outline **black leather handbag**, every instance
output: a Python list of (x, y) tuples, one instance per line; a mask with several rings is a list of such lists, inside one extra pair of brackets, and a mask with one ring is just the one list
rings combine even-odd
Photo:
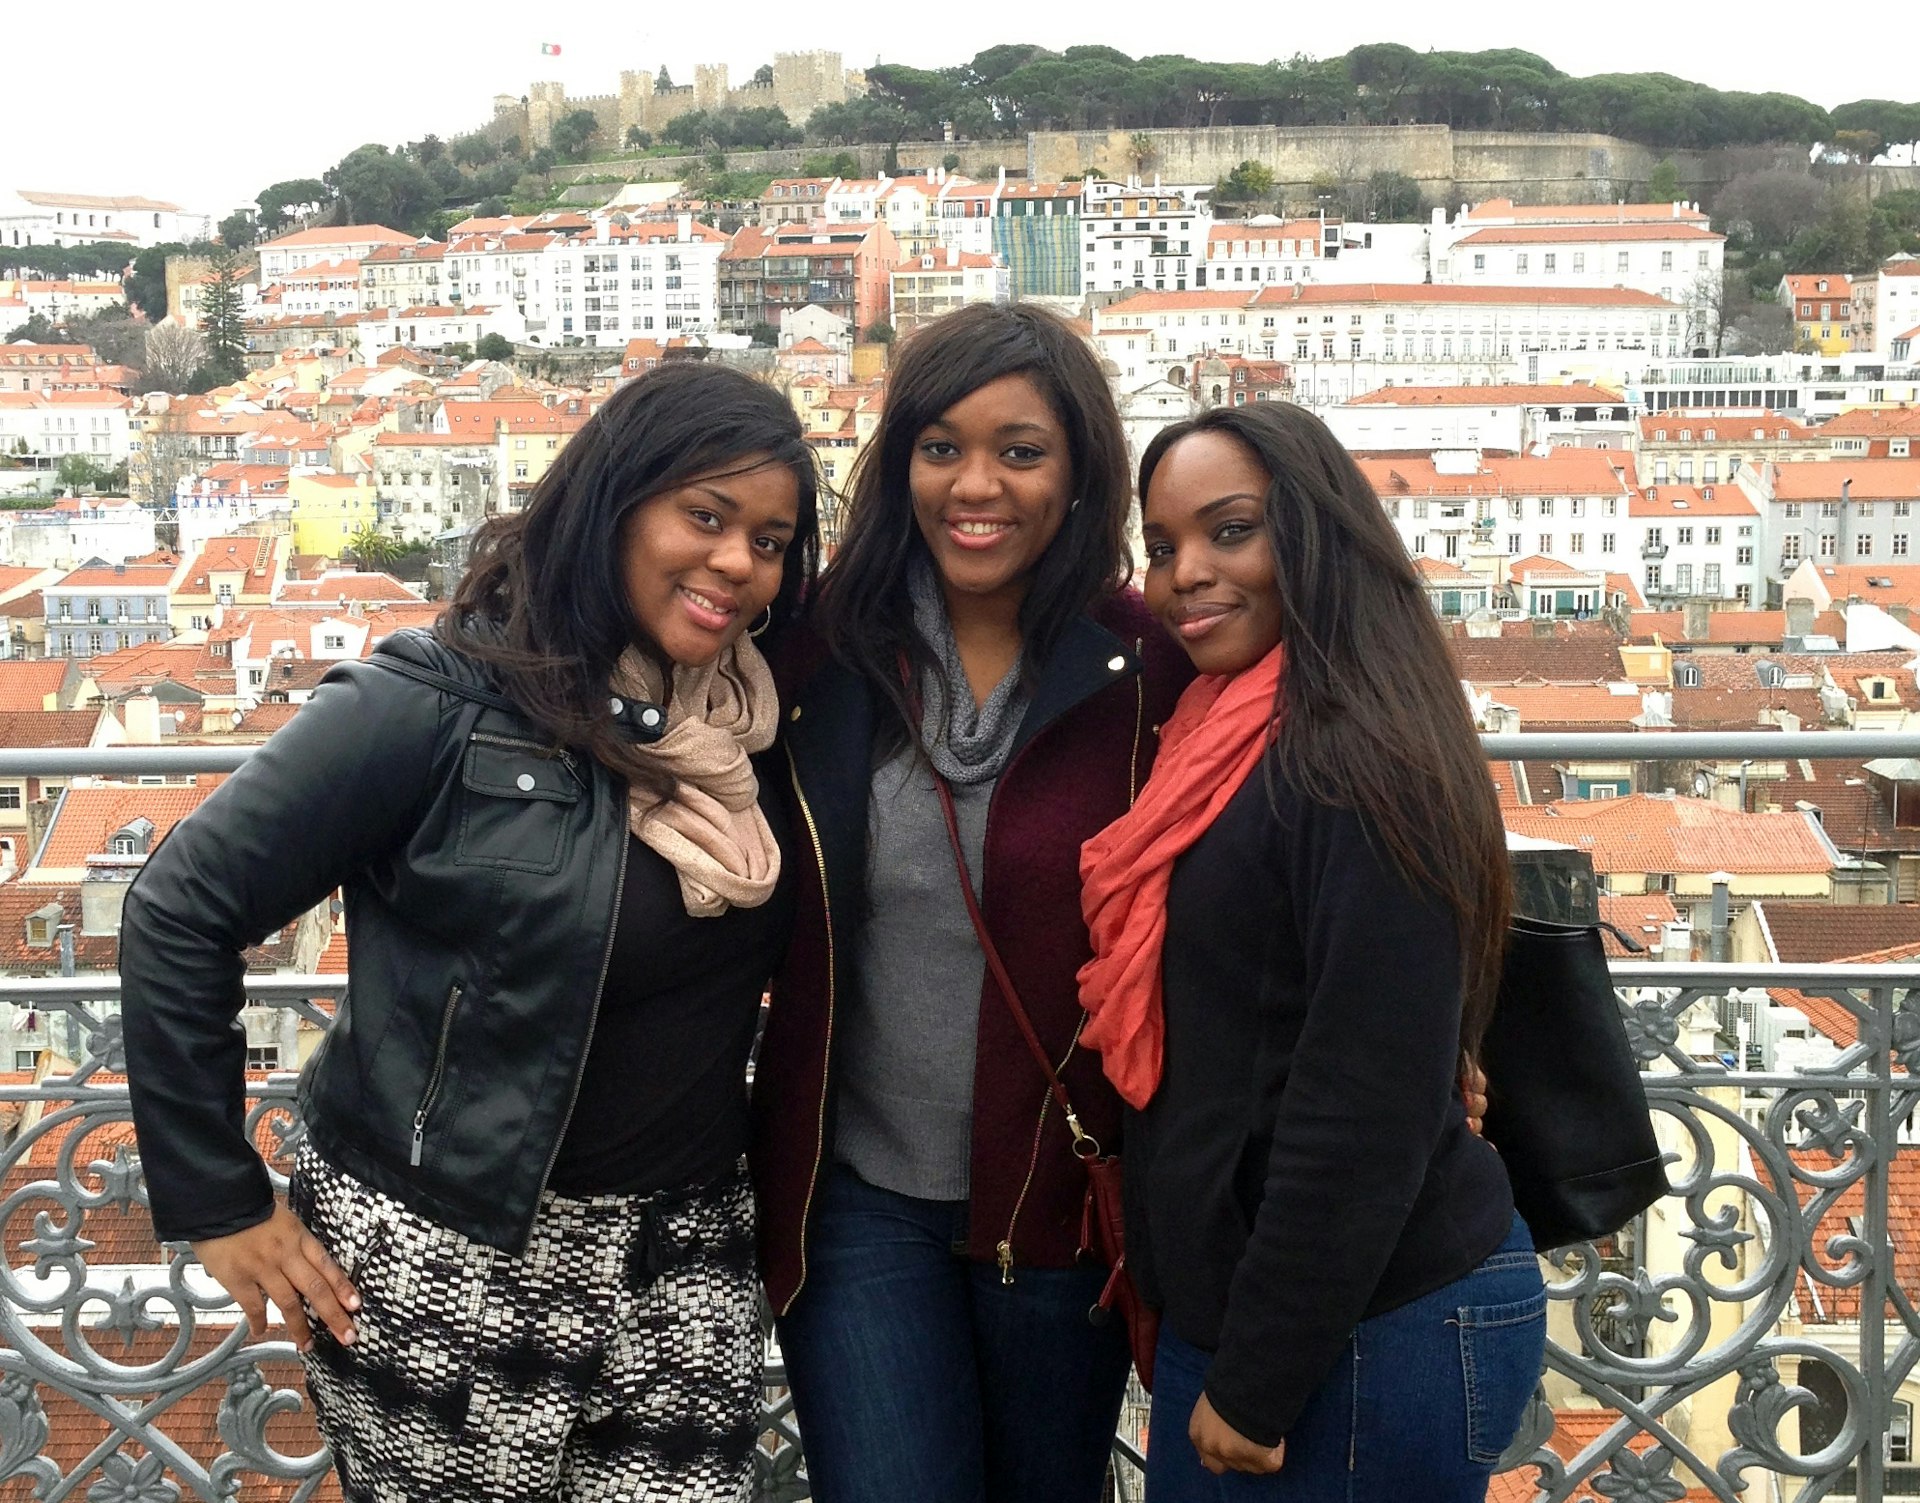
[(1484, 1136), (1501, 1151), (1517, 1203), (1539, 1251), (1613, 1234), (1667, 1191), (1665, 1170), (1639, 1070), (1615, 999), (1599, 928), (1517, 916), (1511, 921), (1507, 953), (1495, 1011), (1482, 1043), (1479, 1057), (1488, 1080)]

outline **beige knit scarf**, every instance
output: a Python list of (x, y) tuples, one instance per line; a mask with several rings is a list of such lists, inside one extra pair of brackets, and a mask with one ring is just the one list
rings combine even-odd
[[(732, 906), (757, 907), (771, 897), (780, 873), (780, 852), (758, 803), (758, 782), (748, 755), (767, 749), (776, 738), (778, 702), (771, 671), (755, 645), (744, 636), (706, 667), (674, 666), (667, 704), (667, 730), (660, 740), (633, 750), (673, 787), (667, 798), (636, 784), (630, 793), (629, 826), (634, 835), (676, 867), (685, 910), (694, 917), (718, 916)], [(615, 667), (612, 683), (616, 694), (660, 703), (665, 687), (661, 668), (636, 650), (628, 649)]]

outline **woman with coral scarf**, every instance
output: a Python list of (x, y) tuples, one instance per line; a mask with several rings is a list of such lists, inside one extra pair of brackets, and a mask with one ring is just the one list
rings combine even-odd
[(1231, 1498), (1478, 1503), (1538, 1376), (1545, 1326), (1542, 1281), (1497, 1153), (1471, 1131), (1454, 1078), (1484, 1025), (1497, 984), (1509, 895), (1501, 819), (1444, 643), (1413, 568), (1366, 479), (1320, 422), (1297, 407), (1220, 408), (1164, 432), (1142, 460), (1148, 605), (1201, 672), (1164, 731), (1153, 773), (1132, 811), (1083, 848), (1084, 906), (1096, 953), (1080, 973), (1088, 1042), (1130, 1108), (1126, 1129), (1129, 1266), (1161, 1314), (1148, 1469), (1149, 1503)]

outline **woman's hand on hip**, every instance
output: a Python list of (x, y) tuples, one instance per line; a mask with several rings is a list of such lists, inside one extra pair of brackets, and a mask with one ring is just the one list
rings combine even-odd
[(1477, 1136), (1483, 1133), (1484, 1119), (1489, 1105), (1487, 1094), (1488, 1082), (1484, 1071), (1476, 1061), (1468, 1060), (1463, 1064), (1461, 1076), (1461, 1091), (1466, 1110), (1467, 1125)]
[(1189, 1425), (1189, 1437), (1204, 1467), (1215, 1476), (1231, 1471), (1269, 1475), (1280, 1470), (1284, 1457), (1285, 1441), (1271, 1447), (1261, 1446), (1241, 1434), (1220, 1417), (1203, 1392), (1195, 1407)]
[(355, 1332), (349, 1312), (359, 1310), (361, 1300), (349, 1279), (317, 1240), (284, 1204), (277, 1204), (270, 1219), (234, 1234), (193, 1242), (193, 1251), (205, 1269), (241, 1307), (254, 1339), (264, 1339), (269, 1329), (267, 1301), (278, 1307), (290, 1338), (303, 1353), (311, 1348), (312, 1334), (305, 1310), (308, 1306), (343, 1346), (353, 1343)]

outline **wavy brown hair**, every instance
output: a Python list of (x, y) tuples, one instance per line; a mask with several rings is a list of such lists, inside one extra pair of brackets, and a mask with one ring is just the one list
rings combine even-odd
[(799, 488), (799, 516), (771, 617), (776, 627), (790, 624), (817, 563), (817, 468), (797, 417), (784, 397), (764, 383), (728, 367), (676, 360), (619, 389), (572, 438), (537, 485), (524, 513), (492, 517), (478, 530), (466, 572), (435, 628), (442, 641), (493, 668), (506, 694), (559, 744), (580, 747), (627, 777), (645, 779), (647, 770), (611, 717), (607, 683), (621, 653), (636, 646), (669, 671), (667, 657), (635, 624), (624, 587), (618, 539), (624, 519), (640, 504), (703, 473), (738, 474), (772, 464), (789, 468)]
[(1276, 402), (1217, 408), (1163, 430), (1143, 455), (1138, 486), (1143, 499), (1158, 465), (1174, 444), (1195, 433), (1224, 433), (1247, 448), (1271, 477), (1264, 512), (1276, 570), (1286, 661), (1276, 705), (1277, 772), (1312, 800), (1362, 813), (1406, 878), (1442, 897), (1456, 915), (1462, 948), (1462, 1046), (1475, 1052), (1497, 994), (1511, 901), (1504, 828), (1495, 792), (1446, 642), (1408, 554), (1367, 478), (1323, 423), (1299, 406)]
[(891, 370), (879, 426), (854, 470), (840, 545), (821, 583), (818, 604), (819, 629), (837, 657), (863, 675), (892, 705), (908, 745), (918, 741), (919, 725), (898, 667), (902, 654), (917, 671), (940, 672), (914, 623), (907, 582), (911, 565), (931, 558), (915, 518), (908, 474), (915, 446), (925, 428), (978, 388), (1009, 375), (1025, 375), (1039, 389), (1068, 436), (1076, 505), (1041, 559), (1021, 607), (1019, 621), (1028, 670), (1043, 661), (1069, 622), (1125, 583), (1133, 566), (1128, 531), (1132, 497), (1126, 440), (1107, 380), (1086, 340), (1067, 321), (1035, 305), (972, 305), (935, 320), (911, 335)]

